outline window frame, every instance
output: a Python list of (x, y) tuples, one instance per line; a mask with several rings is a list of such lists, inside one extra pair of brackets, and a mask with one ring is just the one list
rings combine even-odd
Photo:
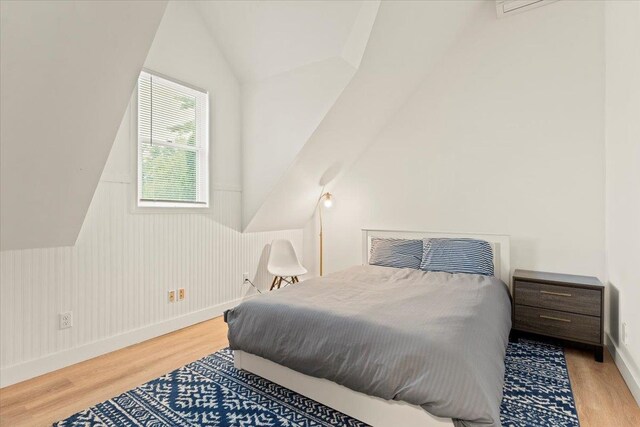
[[(131, 104), (131, 134), (133, 157), (132, 166), (135, 171), (135, 182), (132, 187), (133, 207), (133, 212), (142, 213), (202, 213), (211, 209), (211, 169), (210, 110), (210, 93), (203, 89), (143, 67), (140, 74), (144, 72), (176, 84), (204, 94), (206, 100), (205, 111), (202, 115), (204, 126), (202, 138), (203, 143), (202, 147), (190, 147), (182, 144), (177, 148), (189, 151), (200, 152), (199, 165), (205, 176), (197, 180), (203, 186), (197, 191), (206, 198), (204, 202), (157, 201), (141, 200), (141, 181), (142, 169), (140, 151), (141, 140), (139, 133), (139, 75), (136, 82)], [(166, 147), (175, 148), (174, 144), (154, 140), (153, 144)]]

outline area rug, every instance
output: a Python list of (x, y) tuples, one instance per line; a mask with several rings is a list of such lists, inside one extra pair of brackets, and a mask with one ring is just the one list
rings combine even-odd
[(505, 362), (505, 379), (501, 409), (501, 422), (503, 427), (532, 427), (579, 426), (579, 422), (563, 349), (559, 347), (532, 341), (522, 340), (518, 343), (509, 343), (507, 350)]
[[(114, 427), (137, 426), (151, 427), (170, 426), (342, 426), (365, 427), (363, 423), (260, 377), (234, 368), (232, 352), (227, 348), (220, 351), (56, 423), (53, 426), (105, 426)], [(510, 343), (507, 350), (504, 395), (501, 410), (501, 421), (504, 427), (517, 426), (579, 426), (563, 351), (558, 347), (532, 342), (524, 341), (519, 343)]]

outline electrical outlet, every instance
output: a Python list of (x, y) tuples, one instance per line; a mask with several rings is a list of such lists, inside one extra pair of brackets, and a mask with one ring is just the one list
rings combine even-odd
[(243, 273), (242, 278), (243, 276), (243, 283), (247, 283), (245, 282), (249, 281), (249, 274), (250, 273), (247, 272)]
[(64, 312), (59, 314), (59, 327), (60, 329), (64, 329), (71, 328), (73, 325), (73, 316), (71, 311), (67, 311), (69, 312)]
[(623, 322), (622, 325), (622, 341), (625, 346), (628, 345), (628, 324), (625, 322)]
[(180, 301), (185, 299), (185, 289), (183, 288), (179, 288), (178, 293), (178, 300), (180, 300)]
[(171, 303), (175, 302), (176, 298), (176, 291), (174, 290), (170, 290), (168, 293), (168, 299), (170, 303)]

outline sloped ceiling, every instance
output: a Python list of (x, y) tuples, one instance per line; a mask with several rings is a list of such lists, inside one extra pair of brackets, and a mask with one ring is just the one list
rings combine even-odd
[(282, 2), (284, 1), (222, 1), (197, 3), (204, 20), (242, 82), (243, 142), (243, 224), (247, 226), (286, 170), (291, 167), (295, 158), (334, 104), (359, 67), (379, 5), (378, 1), (326, 1)]
[[(420, 82), (454, 42), (459, 34), (482, 6), (482, 2), (433, 1), (425, 2), (381, 2), (360, 66), (354, 76), (297, 155), (294, 162), (282, 175), (278, 182), (251, 218), (247, 221), (245, 231), (260, 231), (304, 227), (313, 214), (316, 202), (321, 190), (321, 178), (327, 170), (333, 169), (337, 170), (335, 182), (361, 154), (373, 139), (406, 101)], [(393, 169), (393, 159), (390, 159), (389, 168)], [(339, 203), (339, 194), (335, 201)]]
[(74, 245), (137, 78), (164, 12), (166, 1), (41, 1), (35, 2), (1, 1), (1, 157), (0, 204), (1, 250)]
[(260, 80), (315, 62), (340, 55), (346, 42), (349, 37), (361, 7), (362, 1), (200, 1), (196, 3), (212, 33), (242, 82), (248, 82)]
[(242, 87), (243, 132), (242, 161), (242, 184), (243, 227), (253, 217), (284, 173), (291, 165), (300, 151), (329, 111), (353, 76), (356, 70), (350, 63), (339, 57), (334, 57), (289, 71)]

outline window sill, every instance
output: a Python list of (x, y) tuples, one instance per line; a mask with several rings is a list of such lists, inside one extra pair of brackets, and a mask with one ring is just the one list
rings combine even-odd
[(205, 205), (189, 205), (164, 203), (160, 204), (138, 205), (135, 201), (131, 211), (133, 214), (207, 214), (211, 212), (211, 204)]
[(206, 209), (209, 207), (209, 203), (197, 203), (175, 202), (146, 202), (137, 201), (137, 208), (148, 208), (153, 209), (160, 208), (183, 209), (196, 209), (194, 210)]

